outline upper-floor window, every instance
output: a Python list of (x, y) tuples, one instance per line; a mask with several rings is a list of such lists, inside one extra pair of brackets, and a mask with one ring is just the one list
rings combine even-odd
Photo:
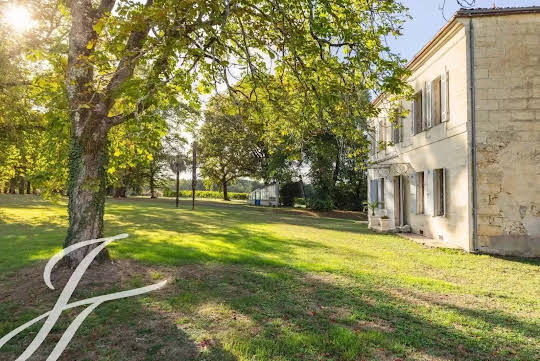
[(448, 72), (445, 70), (442, 74), (431, 81), (425, 83), (424, 88), (413, 96), (412, 110), (413, 115), (412, 120), (412, 131), (413, 135), (417, 134), (449, 119), (449, 79)]

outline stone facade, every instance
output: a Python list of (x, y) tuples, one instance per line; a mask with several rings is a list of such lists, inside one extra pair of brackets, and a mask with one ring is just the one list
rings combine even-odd
[[(374, 143), (392, 142), (381, 149), (374, 148), (368, 173), (368, 199), (381, 201), (376, 216), (388, 215), (395, 227), (410, 225), (412, 232), (425, 235), (443, 243), (470, 251), (535, 257), (540, 256), (540, 131), (537, 125), (540, 118), (540, 12), (540, 7), (521, 12), (497, 9), (485, 13), (480, 10), (459, 12), (408, 65), (411, 75), (408, 81), (422, 101), (422, 112), (418, 113), (418, 101), (403, 101), (398, 105), (410, 112), (396, 127), (389, 120), (389, 112), (396, 104), (389, 104), (384, 94), (373, 102), (381, 109), (378, 119), (373, 119)], [(414, 118), (423, 122), (420, 127)]]
[(473, 48), (477, 160), (478, 220), (478, 250), (492, 253), (540, 256), (540, 28), (540, 13), (477, 17), (472, 19), (472, 42)]

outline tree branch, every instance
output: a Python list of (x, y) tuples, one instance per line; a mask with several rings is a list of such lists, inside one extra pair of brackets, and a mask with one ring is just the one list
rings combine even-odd
[[(127, 42), (126, 47), (127, 54), (120, 60), (116, 72), (112, 77), (106, 89), (106, 94), (108, 94), (109, 99), (106, 100), (109, 102), (107, 109), (111, 106), (112, 95), (121, 87), (126, 80), (132, 76), (138, 57), (151, 27), (149, 23), (146, 23), (143, 30), (134, 30), (130, 35)], [(145, 7), (148, 8), (153, 4), (153, 0), (147, 0)]]

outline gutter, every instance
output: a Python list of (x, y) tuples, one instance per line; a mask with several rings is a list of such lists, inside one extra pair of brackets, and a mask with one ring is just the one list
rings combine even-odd
[(471, 103), (471, 159), (472, 191), (472, 215), (473, 221), (472, 238), (470, 241), (470, 248), (472, 252), (477, 251), (478, 218), (477, 195), (477, 169), (476, 146), (476, 133), (475, 110), (475, 83), (474, 60), (474, 30), (472, 16), (469, 16), (469, 21), (468, 25), (469, 29), (469, 52), (470, 62), (469, 67), (470, 85), (469, 87)]

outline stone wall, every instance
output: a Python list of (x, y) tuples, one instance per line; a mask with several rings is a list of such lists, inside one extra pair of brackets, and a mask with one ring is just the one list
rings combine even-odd
[[(540, 67), (540, 14), (519, 14), (521, 15), (491, 16), (473, 18), (475, 108), (477, 155), (478, 249), (485, 252), (526, 256), (540, 256)], [(468, 19), (464, 19), (464, 25), (468, 24)]]

